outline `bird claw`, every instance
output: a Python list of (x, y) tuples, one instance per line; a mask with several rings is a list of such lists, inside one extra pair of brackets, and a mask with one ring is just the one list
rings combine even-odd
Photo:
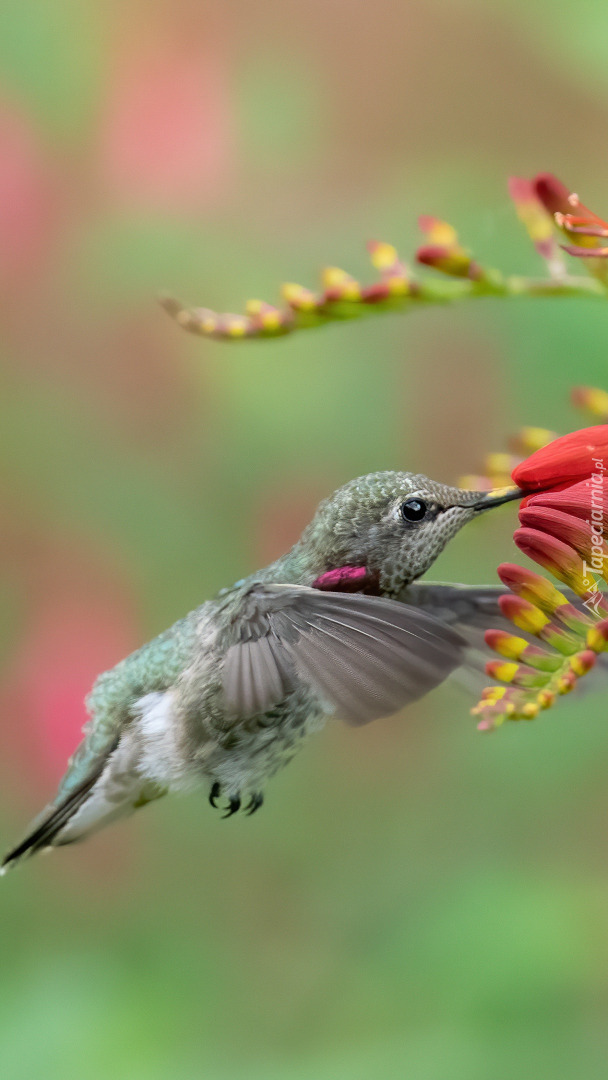
[(241, 801), (239, 796), (231, 797), (229, 801), (229, 805), (226, 811), (222, 816), (223, 818), (227, 818), (231, 816), (239, 810), (241, 806)]
[(246, 812), (247, 816), (250, 816), (258, 810), (262, 805), (265, 797), (261, 793), (257, 793), (252, 795), (245, 812)]
[[(249, 801), (244, 809), (245, 813), (249, 816), (254, 813), (262, 806), (264, 799), (263, 794), (256, 793), (251, 796)], [(240, 795), (236, 795), (229, 798), (229, 802), (222, 817), (225, 818), (230, 817), (241, 809), (241, 800)], [(221, 786), (219, 781), (215, 781), (212, 786), (209, 796), (209, 802), (214, 809), (219, 809), (217, 801), (221, 794)]]

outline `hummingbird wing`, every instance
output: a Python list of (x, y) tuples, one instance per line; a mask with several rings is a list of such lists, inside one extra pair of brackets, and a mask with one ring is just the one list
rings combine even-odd
[(415, 582), (405, 588), (399, 596), (399, 601), (412, 605), (427, 613), (440, 621), (457, 629), (471, 645), (482, 647), (484, 630), (491, 628), (503, 629), (513, 632), (513, 625), (502, 613), (498, 604), (499, 597), (507, 591), (503, 585), (487, 586), (473, 586), (458, 584), (426, 582)]
[[(451, 680), (473, 698), (477, 697), (489, 679), (485, 671), (485, 663), (492, 655), (485, 643), (484, 634), (487, 629), (501, 629), (510, 633), (514, 632), (513, 624), (503, 615), (498, 604), (498, 598), (506, 592), (504, 586), (473, 586), (449, 583), (415, 582), (405, 588), (399, 596), (399, 601), (413, 605), (457, 631), (467, 642), (461, 665)], [(516, 634), (532, 641), (532, 637), (518, 629)]]
[[(503, 615), (498, 603), (499, 598), (508, 591), (503, 585), (483, 586), (427, 582), (416, 582), (406, 587), (399, 596), (399, 601), (415, 606), (457, 631), (466, 642), (467, 647), (463, 659), (462, 667), (455, 674), (455, 681), (470, 694), (478, 694), (488, 681), (485, 666), (486, 661), (494, 655), (485, 643), (484, 632), (488, 629), (500, 629), (524, 638), (533, 644), (538, 642), (530, 633), (515, 627), (511, 621)], [(584, 680), (579, 693), (589, 693), (592, 689), (605, 691), (608, 684), (608, 654), (599, 655), (594, 681)], [(569, 589), (563, 589), (566, 600), (582, 611), (581, 599)]]
[(313, 686), (336, 715), (353, 724), (362, 724), (393, 713), (426, 694), (461, 664), (465, 643), (458, 633), (424, 612), (396, 601), (364, 595), (326, 592), (299, 586), (259, 585), (248, 594), (242, 611), (233, 622), (223, 665), (223, 687), (228, 711), (240, 719), (264, 713), (284, 699), (300, 680)]

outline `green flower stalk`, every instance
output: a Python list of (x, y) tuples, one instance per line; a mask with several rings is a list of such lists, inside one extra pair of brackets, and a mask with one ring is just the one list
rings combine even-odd
[[(319, 291), (291, 282), (281, 286), (282, 303), (279, 307), (262, 300), (248, 300), (244, 313), (218, 313), (205, 307), (188, 308), (170, 295), (162, 295), (159, 302), (183, 329), (200, 336), (227, 341), (275, 338), (299, 330), (385, 312), (408, 311), (419, 305), (452, 303), (484, 296), (506, 297), (569, 296), (608, 298), (608, 224), (581, 204), (578, 197), (553, 176), (543, 173), (532, 179), (511, 178), (508, 186), (517, 214), (547, 268), (547, 277), (534, 278), (505, 274), (497, 268), (481, 266), (461, 243), (453, 226), (427, 214), (418, 220), (426, 241), (414, 255), (419, 266), (438, 272), (434, 275), (415, 273), (399, 256), (392, 244), (371, 240), (367, 246), (377, 279), (364, 284), (339, 267), (327, 267), (322, 273)], [(568, 273), (562, 250), (581, 263), (590, 276)], [(555, 238), (561, 233), (571, 242), (560, 246)]]

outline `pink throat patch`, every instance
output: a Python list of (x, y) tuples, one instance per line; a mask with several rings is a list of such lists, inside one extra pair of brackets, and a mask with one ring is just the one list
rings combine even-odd
[(312, 587), (324, 591), (365, 592), (378, 592), (378, 575), (368, 571), (366, 567), (344, 566), (326, 572), (318, 577), (313, 583)]

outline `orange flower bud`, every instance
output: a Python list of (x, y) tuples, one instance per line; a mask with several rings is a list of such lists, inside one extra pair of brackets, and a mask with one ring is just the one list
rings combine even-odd
[(571, 395), (571, 400), (576, 407), (586, 410), (596, 417), (603, 419), (608, 419), (608, 392), (602, 389), (592, 387), (580, 386), (572, 388)]
[(585, 577), (582, 562), (577, 552), (569, 545), (549, 534), (536, 529), (524, 527), (515, 531), (513, 538), (518, 547), (528, 556), (550, 571), (552, 575), (570, 587), (579, 595), (585, 592), (589, 585), (589, 581)]
[(566, 597), (561, 593), (544, 577), (518, 565), (505, 563), (500, 565), (497, 571), (500, 579), (513, 593), (541, 609), (544, 613), (552, 615), (555, 610), (562, 605), (568, 603)]
[(514, 625), (520, 629), (536, 635), (549, 621), (546, 615), (533, 604), (519, 596), (510, 593), (499, 597), (498, 603), (502, 612)]

